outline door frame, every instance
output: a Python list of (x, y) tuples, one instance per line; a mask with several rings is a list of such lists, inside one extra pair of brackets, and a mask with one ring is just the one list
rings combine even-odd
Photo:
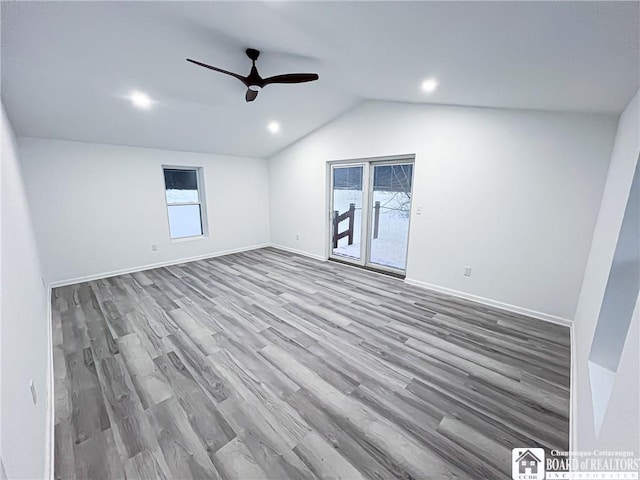
[[(372, 212), (370, 208), (373, 197), (373, 169), (376, 165), (413, 164), (411, 181), (412, 193), (414, 189), (415, 163), (415, 153), (389, 156), (336, 160), (327, 161), (326, 201), (325, 230), (325, 248), (326, 258), (370, 269), (402, 276), (405, 275), (408, 256), (408, 247), (411, 223), (411, 212), (413, 208), (413, 197), (409, 218), (409, 228), (407, 240), (407, 257), (405, 261), (405, 270), (385, 266), (370, 262), (370, 238), (372, 226), (370, 221)], [(348, 257), (333, 254), (332, 242), (333, 236), (333, 168), (363, 166), (363, 192), (361, 222), (361, 242), (360, 259), (353, 259)], [(361, 248), (363, 240), (365, 248)]]
[[(408, 248), (411, 223), (411, 213), (413, 205), (413, 196), (412, 194), (409, 212), (409, 223), (407, 231), (407, 241), (405, 257), (405, 269), (399, 269), (371, 262), (371, 243), (373, 226), (371, 220), (372, 209), (367, 214), (369, 218), (367, 234), (367, 239), (365, 245), (365, 266), (372, 269), (377, 270), (390, 272), (396, 274), (405, 275), (408, 256)], [(376, 166), (411, 164), (412, 168), (410, 183), (411, 187), (411, 193), (413, 194), (413, 179), (415, 168), (415, 163), (413, 155), (410, 159), (400, 159), (396, 158), (389, 160), (376, 160), (370, 162), (368, 193), (369, 199), (368, 206), (373, 206), (373, 201), (374, 191), (373, 187), (374, 179), (373, 171)]]
[[(328, 258), (360, 266), (365, 266), (366, 260), (366, 253), (362, 247), (362, 240), (368, 233), (368, 214), (368, 210), (369, 195), (367, 194), (370, 164), (365, 161), (343, 161), (339, 162), (331, 162), (328, 164), (329, 172), (329, 178), (328, 213), (327, 217), (328, 223), (327, 227), (329, 232), (327, 243), (328, 253)], [(361, 246), (359, 259), (334, 254), (332, 246), (333, 236), (333, 198), (334, 168), (348, 168), (350, 167), (363, 167), (362, 180), (362, 206), (360, 230), (360, 242)]]

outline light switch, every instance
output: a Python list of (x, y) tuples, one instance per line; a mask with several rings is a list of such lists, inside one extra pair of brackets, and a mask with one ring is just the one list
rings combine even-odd
[(421, 215), (422, 213), (422, 208), (423, 207), (419, 206), (417, 207), (416, 208), (416, 215)]

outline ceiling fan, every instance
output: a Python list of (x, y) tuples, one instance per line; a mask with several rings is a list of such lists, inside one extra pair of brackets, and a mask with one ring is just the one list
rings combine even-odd
[(249, 75), (245, 77), (235, 73), (199, 62), (191, 59), (186, 60), (200, 66), (232, 76), (238, 79), (248, 88), (245, 97), (246, 102), (253, 102), (261, 89), (270, 84), (280, 83), (283, 84), (290, 84), (308, 82), (318, 80), (319, 76), (314, 73), (295, 73), (278, 75), (266, 78), (262, 78), (258, 72), (255, 63), (261, 52), (255, 49), (249, 48), (245, 51), (247, 55), (253, 62)]

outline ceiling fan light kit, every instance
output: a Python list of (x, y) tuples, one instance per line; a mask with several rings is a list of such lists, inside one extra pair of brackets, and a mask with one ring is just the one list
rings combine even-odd
[(238, 78), (247, 88), (245, 96), (246, 102), (251, 102), (255, 100), (260, 90), (270, 84), (291, 84), (308, 82), (318, 80), (319, 76), (314, 73), (295, 73), (278, 75), (266, 78), (262, 78), (259, 74), (255, 63), (261, 53), (256, 49), (248, 48), (246, 51), (247, 56), (252, 60), (252, 66), (249, 75), (245, 77), (241, 75), (191, 59), (186, 59), (191, 63)]

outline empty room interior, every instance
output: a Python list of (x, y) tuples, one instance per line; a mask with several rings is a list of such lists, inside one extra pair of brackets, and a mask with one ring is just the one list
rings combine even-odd
[(0, 479), (274, 479), (637, 479), (640, 456), (640, 166), (640, 2), (482, 2), (310, 2), (302, 1), (200, 2), (2, 1), (1, 9)]

